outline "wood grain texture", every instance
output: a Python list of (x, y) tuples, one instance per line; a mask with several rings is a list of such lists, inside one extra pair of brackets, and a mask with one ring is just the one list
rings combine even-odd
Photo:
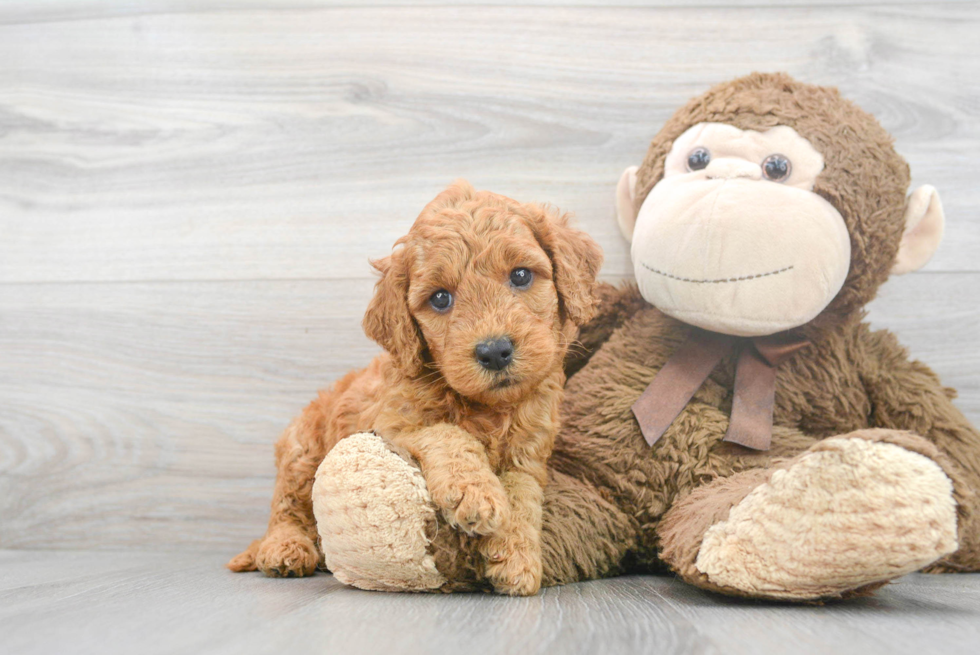
[(977, 153), (980, 149), (979, 4), (960, 3), (939, 6), (714, 8), (412, 7), (177, 13), (0, 26), (0, 282), (240, 279), (306, 279), (366, 277), (365, 259), (383, 254), (428, 199), (455, 177), (523, 199), (546, 200), (574, 213), (607, 251), (607, 274), (629, 274), (628, 253), (611, 218), (613, 187), (623, 167), (639, 161), (652, 134), (680, 104), (709, 85), (754, 70), (784, 69), (805, 80), (838, 85), (893, 132), (918, 181), (939, 186), (949, 217), (948, 244), (928, 267), (934, 271), (979, 271), (980, 228)]
[(621, 168), (640, 160), (650, 137), (677, 106), (710, 84), (755, 69), (785, 69), (806, 80), (837, 84), (893, 131), (918, 180), (939, 186), (950, 219), (947, 241), (926, 272), (890, 281), (870, 311), (875, 325), (890, 327), (961, 394), (958, 404), (974, 422), (980, 422), (980, 231), (977, 154), (980, 149), (980, 4), (801, 7), (719, 7), (697, 10), (665, 6), (622, 8), (568, 7), (350, 7), (335, 3), (204, 2), (78, 3), (46, 1), (0, 3), (0, 546), (22, 548), (108, 548), (157, 546), (234, 551), (263, 530), (274, 472), (271, 443), (317, 389), (378, 352), (358, 327), (373, 284), (367, 260), (385, 254), (428, 199), (455, 176), (519, 198), (549, 201), (574, 212), (607, 251), (606, 279), (629, 278), (628, 250), (612, 219), (612, 193)]
[[(263, 531), (274, 473), (271, 444), (288, 422), (321, 388), (352, 368), (365, 365), (378, 350), (360, 331), (360, 319), (371, 292), (371, 281), (341, 280), (3, 285), (0, 300), (0, 456), (0, 545), (20, 548), (168, 546), (235, 549)], [(895, 278), (885, 286), (869, 315), (876, 326), (893, 328), (916, 356), (934, 367), (947, 384), (960, 388), (958, 404), (975, 423), (980, 422), (980, 287), (973, 273), (934, 273)]]
[(118, 553), (0, 551), (0, 651), (25, 655), (56, 653), (192, 653), (250, 655), (297, 652), (366, 653), (609, 654), (652, 652), (665, 655), (685, 653), (766, 655), (774, 653), (861, 655), (973, 654), (980, 637), (980, 575), (908, 576), (870, 598), (821, 607), (749, 603), (706, 594), (669, 577), (634, 576), (547, 589), (535, 598), (513, 598), (478, 594), (432, 595), (373, 593), (346, 588), (324, 573), (305, 579), (267, 579), (257, 574), (233, 574), (221, 568), (221, 554)]
[(0, 545), (60, 547), (82, 542), (93, 548), (152, 544), (193, 547), (242, 544), (265, 523), (273, 475), (271, 444), (289, 421), (324, 386), (351, 368), (366, 365), (379, 350), (358, 328), (372, 286), (368, 281), (344, 282), (251, 282), (64, 285), (6, 285), (0, 297), (0, 424)]
[[(357, 2), (350, 0), (234, 0), (153, 0), (101, 2), (97, 0), (5, 0), (0, 6), (0, 24), (31, 23), (156, 14), (174, 14), (247, 11), (286, 11), (358, 7), (365, 8), (381, 8), (425, 5), (430, 7), (491, 6), (595, 7), (606, 5), (596, 0), (449, 0), (420, 2), (416, 0), (368, 0)], [(651, 8), (682, 7), (696, 8), (703, 11), (715, 8), (793, 6), (822, 7), (842, 4), (841, 0), (616, 0), (612, 5), (619, 7)], [(854, 6), (869, 6), (919, 4), (921, 0), (853, 0), (847, 4)], [(946, 0), (931, 6), (973, 2), (976, 0)]]

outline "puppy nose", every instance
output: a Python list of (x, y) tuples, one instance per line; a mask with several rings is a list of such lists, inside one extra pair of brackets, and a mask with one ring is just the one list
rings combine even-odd
[(513, 356), (513, 343), (508, 337), (502, 337), (501, 338), (489, 339), (478, 344), (475, 349), (475, 356), (480, 365), (486, 369), (494, 371), (499, 371), (504, 369), (512, 362)]

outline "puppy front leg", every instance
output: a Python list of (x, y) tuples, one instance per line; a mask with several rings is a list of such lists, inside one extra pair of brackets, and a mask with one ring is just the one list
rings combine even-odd
[(449, 424), (439, 424), (411, 433), (400, 435), (395, 442), (404, 447), (418, 460), (433, 502), (441, 510), (447, 522), (471, 535), (485, 535), (495, 531), (509, 516), (507, 496), (501, 483), (491, 468), (483, 444), (467, 431)]
[(508, 497), (511, 509), (510, 519), (495, 533), (484, 538), (480, 548), (486, 563), (486, 576), (498, 593), (523, 596), (536, 594), (541, 587), (542, 571), (541, 537), (543, 490), (539, 480), (544, 474), (543, 470), (536, 475), (520, 470), (512, 470), (503, 473), (500, 478)]

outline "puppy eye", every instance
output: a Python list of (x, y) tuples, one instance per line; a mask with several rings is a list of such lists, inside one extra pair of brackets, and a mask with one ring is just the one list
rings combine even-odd
[(772, 181), (782, 181), (789, 177), (792, 167), (790, 160), (784, 156), (779, 154), (773, 154), (766, 158), (762, 164), (763, 173), (766, 178)]
[(698, 147), (689, 154), (687, 161), (688, 169), (691, 171), (696, 171), (701, 170), (707, 167), (711, 160), (711, 155), (707, 148), (702, 147)]
[(453, 297), (451, 293), (443, 288), (435, 292), (430, 296), (429, 301), (430, 305), (438, 312), (445, 312), (453, 305)]
[(525, 288), (529, 286), (533, 279), (533, 274), (531, 270), (522, 267), (513, 270), (510, 275), (510, 281), (513, 286), (519, 288)]

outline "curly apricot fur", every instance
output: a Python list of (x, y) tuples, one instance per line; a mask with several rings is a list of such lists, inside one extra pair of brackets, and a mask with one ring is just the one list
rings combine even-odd
[[(381, 276), (363, 322), (365, 333), (387, 350), (363, 370), (351, 372), (319, 395), (286, 430), (276, 445), (277, 477), (268, 531), (227, 565), (234, 571), (261, 570), (268, 576), (309, 576), (320, 561), (310, 493), (318, 464), (341, 438), (371, 429), (409, 452), (420, 464), (433, 499), (449, 523), (470, 535), (484, 535), (481, 548), (488, 558), (486, 574), (499, 592), (524, 595), (536, 593), (541, 583), (541, 505), (549, 458), (559, 426), (559, 412), (565, 379), (562, 363), (579, 324), (594, 314), (596, 278), (602, 260), (601, 249), (585, 234), (569, 227), (567, 218), (540, 206), (473, 189), (467, 182), (458, 181), (428, 204), (392, 255), (374, 263)], [(502, 371), (487, 371), (475, 360), (474, 349), (481, 340), (507, 336), (514, 344), (513, 362)], [(428, 302), (434, 290), (449, 289), (455, 300), (449, 311), (437, 312)], [(534, 277), (528, 288), (516, 288), (508, 282), (514, 268), (530, 268)]]

